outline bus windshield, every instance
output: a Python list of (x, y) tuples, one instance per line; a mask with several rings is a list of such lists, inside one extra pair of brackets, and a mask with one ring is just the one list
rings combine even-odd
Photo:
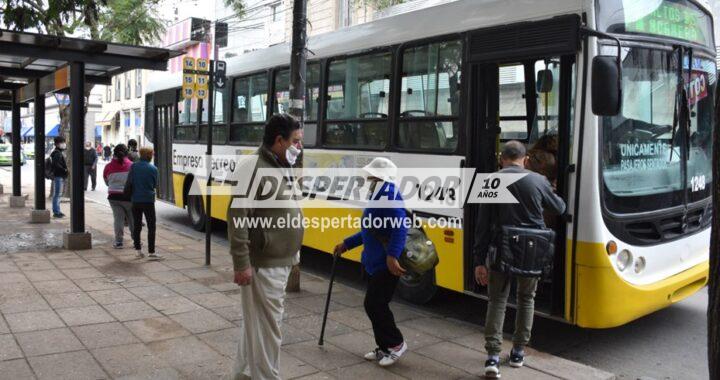
[[(688, 132), (681, 131), (678, 86), (681, 79), (679, 75), (679, 50), (667, 51), (633, 47), (623, 49), (623, 101), (621, 115), (601, 118), (603, 145), (602, 169), (605, 188), (605, 203), (609, 210), (618, 213), (648, 211), (684, 204), (684, 191), (689, 191), (689, 201), (696, 201), (709, 196), (709, 184), (711, 180), (711, 135), (713, 120), (714, 89), (716, 84), (716, 68), (713, 60), (702, 58), (693, 58), (690, 66), (690, 56), (684, 56), (682, 74), (690, 117), (690, 127)], [(687, 169), (687, 182), (683, 184), (683, 171)], [(687, 161), (682, 160), (687, 153)]]

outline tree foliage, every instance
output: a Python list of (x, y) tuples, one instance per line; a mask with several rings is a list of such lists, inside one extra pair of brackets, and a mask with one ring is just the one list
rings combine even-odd
[(151, 44), (158, 41), (165, 30), (165, 23), (157, 13), (158, 0), (108, 0), (107, 4), (100, 16), (100, 39), (107, 41), (117, 42), (134, 45)]
[(223, 0), (226, 7), (232, 9), (234, 14), (237, 18), (241, 19), (245, 16), (246, 10), (245, 1), (243, 0)]
[(405, 3), (413, 0), (356, 0), (359, 4), (364, 5), (368, 5), (372, 6), (376, 10), (381, 10), (386, 8), (392, 6), (400, 4)]

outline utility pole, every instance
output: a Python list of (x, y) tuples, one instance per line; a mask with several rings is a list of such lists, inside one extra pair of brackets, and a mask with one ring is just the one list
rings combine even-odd
[[(306, 71), (306, 46), (307, 36), (306, 32), (307, 18), (307, 0), (294, 0), (293, 9), (293, 28), (290, 69), (290, 102), (289, 113), (300, 121), (302, 126), (304, 120), (305, 109)], [(290, 292), (300, 292), (300, 268), (298, 264), (292, 267), (287, 285), (286, 290)], [(302, 156), (295, 165), (299, 168), (302, 168)]]

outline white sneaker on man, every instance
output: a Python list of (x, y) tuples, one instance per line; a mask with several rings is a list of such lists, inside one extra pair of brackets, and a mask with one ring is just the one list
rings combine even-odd
[(387, 354), (378, 347), (378, 348), (373, 349), (375, 350), (369, 352), (364, 355), (364, 358), (369, 361), (378, 361), (380, 357), (381, 358), (387, 355)]
[(386, 367), (392, 365), (399, 360), (399, 359), (404, 353), (407, 350), (408, 346), (404, 341), (402, 344), (394, 348), (390, 348), (388, 354), (383, 357), (379, 359), (378, 364), (383, 367)]

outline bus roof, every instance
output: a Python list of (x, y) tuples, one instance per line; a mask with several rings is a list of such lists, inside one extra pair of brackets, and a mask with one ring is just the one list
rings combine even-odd
[[(550, 18), (554, 16), (581, 12), (584, 0), (458, 0), (426, 8), (380, 19), (308, 38), (308, 49), (316, 55), (309, 54), (308, 60), (336, 56), (383, 46), (387, 46), (431, 37), (455, 33), (504, 24)], [(290, 43), (284, 43), (267, 48), (246, 53), (227, 60), (227, 76), (236, 76), (278, 66), (288, 66), (290, 61)], [(181, 73), (154, 73), (148, 87), (148, 92), (152, 92), (181, 86)]]

